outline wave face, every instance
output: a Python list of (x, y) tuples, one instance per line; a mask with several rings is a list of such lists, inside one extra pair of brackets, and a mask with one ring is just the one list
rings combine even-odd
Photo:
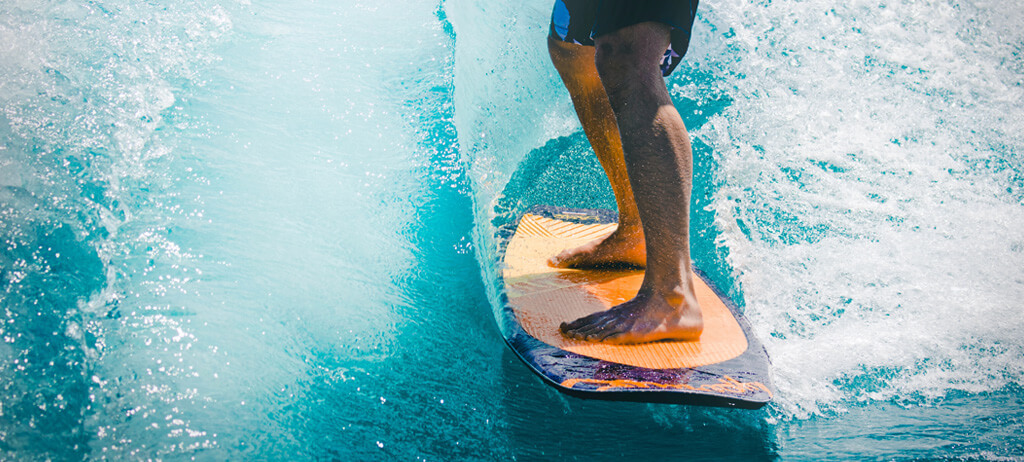
[[(392, 451), (406, 432), (386, 430), (382, 422), (413, 414), (457, 428), (477, 421), (440, 407), (437, 414), (400, 405), (428, 400), (419, 393), (448, 396), (455, 378), (433, 387), (409, 386), (436, 381), (434, 369), (417, 367), (419, 360), (460, 351), (448, 341), (399, 348), (401, 335), (416, 337), (417, 313), (463, 334), (490, 318), (443, 311), (433, 282), (466, 272), (474, 277), (449, 282), (445, 291), (461, 294), (466, 311), (483, 303), (476, 267), (465, 238), (471, 223), (452, 122), (452, 36), (438, 2), (403, 2), (392, 5), (327, 5), (303, 1), (263, 4), (194, 1), (148, 2), (73, 2), (28, 0), (4, 4), (0, 30), (0, 280), (0, 459), (34, 460), (203, 458), (228, 460), (365, 459)], [(418, 352), (403, 362), (400, 351)], [(416, 445), (396, 454), (416, 454)]]
[[(745, 304), (745, 310), (773, 358), (779, 394), (771, 415), (787, 419), (842, 412), (859, 403), (879, 402), (930, 405), (959, 392), (988, 393), (1021, 387), (1024, 319), (1016, 314), (1024, 289), (1024, 178), (1021, 174), (1024, 116), (1018, 108), (1024, 92), (1021, 82), (1024, 10), (1007, 11), (994, 3), (904, 2), (834, 4), (830, 2), (753, 2), (725, 1), (702, 3), (689, 54), (667, 84), (692, 134), (696, 168), (693, 254), (696, 262)], [(572, 206), (613, 206), (600, 174), (544, 51), (547, 1), (512, 7), (471, 7), (452, 19), (457, 30), (456, 117), (461, 146), (468, 158), (478, 221), (478, 250), (488, 283), (496, 285), (495, 249), (500, 227), (537, 201)]]

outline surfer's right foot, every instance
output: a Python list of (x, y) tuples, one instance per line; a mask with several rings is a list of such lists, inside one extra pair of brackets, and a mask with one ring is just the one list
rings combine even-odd
[(562, 268), (636, 267), (643, 268), (646, 264), (646, 249), (642, 229), (635, 228), (619, 232), (623, 228), (618, 228), (605, 238), (600, 238), (578, 247), (565, 250), (549, 260), (551, 266)]

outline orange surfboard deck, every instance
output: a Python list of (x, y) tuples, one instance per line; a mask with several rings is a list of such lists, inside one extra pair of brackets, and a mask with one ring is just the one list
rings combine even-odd
[(562, 389), (584, 397), (649, 401), (662, 401), (758, 408), (771, 398), (767, 356), (732, 303), (711, 285), (699, 271), (694, 281), (706, 328), (697, 341), (665, 341), (634, 345), (616, 345), (570, 339), (560, 334), (559, 325), (589, 314), (607, 309), (634, 297), (643, 279), (643, 270), (582, 270), (554, 268), (546, 262), (564, 249), (575, 247), (610, 234), (615, 228), (614, 214), (610, 212), (549, 207), (537, 207), (521, 217), (511, 238), (505, 243), (503, 271), (506, 325), (503, 330), (510, 345), (535, 371)]

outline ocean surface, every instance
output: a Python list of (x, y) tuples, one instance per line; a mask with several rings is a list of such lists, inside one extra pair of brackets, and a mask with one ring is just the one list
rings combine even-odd
[(601, 460), (627, 457), (697, 460), (1024, 460), (1024, 28), (1024, 8), (1011, 1), (703, 1), (688, 56), (666, 83), (694, 141), (693, 259), (741, 305), (773, 360), (777, 399), (759, 411), (587, 401), (565, 396), (540, 382), (504, 345), (491, 312), (499, 296), (496, 231), (533, 204), (611, 208), (615, 203), (545, 52), (550, 1), (496, 2), (449, 0), (394, 2), (1, 0), (0, 16), (0, 460)]

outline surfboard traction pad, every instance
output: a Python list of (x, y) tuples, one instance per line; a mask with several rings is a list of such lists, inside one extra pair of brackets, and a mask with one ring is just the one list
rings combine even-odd
[(559, 324), (628, 300), (633, 297), (643, 278), (643, 270), (574, 270), (551, 268), (546, 260), (564, 249), (577, 246), (614, 231), (617, 220), (614, 212), (601, 209), (575, 209), (547, 206), (535, 206), (519, 218), (514, 227), (502, 231), (502, 306), (497, 313), (500, 328), (507, 344), (532, 370), (561, 391), (581, 398), (649, 402), (658, 402), (755, 409), (771, 401), (773, 391), (769, 370), (770, 361), (763, 346), (751, 333), (750, 327), (736, 305), (695, 268), (697, 292), (705, 323), (701, 339), (695, 342), (668, 341), (634, 345), (614, 345), (568, 339), (558, 331)]

